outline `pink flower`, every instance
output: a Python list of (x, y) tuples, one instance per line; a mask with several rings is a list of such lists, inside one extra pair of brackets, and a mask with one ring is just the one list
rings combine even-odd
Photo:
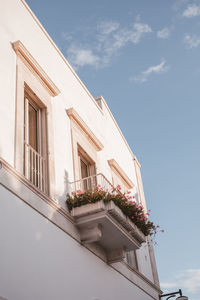
[(157, 224), (157, 228), (160, 228), (159, 224), (158, 226)]
[(148, 211), (149, 212), (151, 212), (150, 208)]
[(145, 214), (148, 216), (151, 214), (147, 213)]
[(78, 190), (77, 189), (77, 193), (80, 195), (84, 193), (84, 191)]
[(164, 230), (163, 229), (160, 231), (164, 233)]
[(118, 184), (116, 187), (117, 190), (121, 190), (121, 186)]
[(97, 188), (97, 190), (102, 187), (101, 186), (99, 183), (96, 188)]

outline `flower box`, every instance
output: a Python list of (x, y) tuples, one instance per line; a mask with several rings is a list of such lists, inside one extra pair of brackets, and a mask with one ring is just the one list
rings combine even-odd
[(102, 200), (95, 203), (86, 204), (78, 207), (72, 208), (71, 214), (74, 217), (76, 226), (79, 228), (81, 241), (84, 243), (93, 243), (95, 242), (102, 246), (106, 252), (110, 255), (110, 253), (118, 253), (119, 255), (120, 250), (134, 250), (139, 249), (142, 243), (146, 241), (146, 237), (137, 227), (128, 217), (124, 215), (120, 208), (115, 205), (113, 201), (106, 203)]

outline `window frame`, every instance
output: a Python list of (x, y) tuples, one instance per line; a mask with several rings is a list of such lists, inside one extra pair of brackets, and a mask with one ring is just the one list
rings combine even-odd
[[(25, 85), (24, 94), (24, 151), (23, 155), (24, 163), (23, 161), (24, 169), (24, 176), (32, 183), (41, 190), (47, 194), (49, 194), (48, 166), (47, 151), (48, 146), (47, 144), (46, 111), (46, 107), (42, 104), (40, 100), (27, 85)], [(30, 144), (29, 129), (30, 124), (29, 123), (29, 105), (33, 107), (36, 111), (37, 115), (37, 122), (36, 126), (37, 138), (37, 149), (34, 149), (33, 145)], [(32, 153), (32, 158), (30, 157)], [(33, 160), (34, 157), (35, 163)]]
[(82, 176), (81, 167), (81, 161), (80, 163), (81, 159), (83, 162), (87, 167), (88, 177), (95, 175), (96, 175), (96, 165), (95, 161), (93, 161), (83, 148), (78, 144), (77, 143), (78, 150), (77, 150), (79, 162), (79, 179), (81, 179), (86, 178)]
[(70, 108), (66, 110), (68, 116), (70, 120), (71, 130), (72, 153), (73, 163), (73, 178), (72, 182), (78, 181), (81, 179), (80, 172), (80, 168), (79, 153), (80, 151), (86, 161), (88, 161), (91, 165), (95, 165), (95, 173), (96, 175), (96, 170), (98, 170), (98, 152), (102, 150), (103, 149), (103, 145), (96, 136), (82, 119), (79, 115), (74, 108)]
[(55, 200), (55, 177), (54, 154), (53, 128), (52, 109), (52, 105), (51, 101), (52, 97), (57, 95), (61, 92), (59, 90), (29, 52), (20, 41), (15, 41), (12, 45), (16, 55), (16, 91), (15, 114), (15, 140), (14, 163), (14, 167), (19, 173), (24, 175), (24, 98), (27, 91), (34, 100), (38, 106), (42, 108), (42, 111), (45, 116), (44, 118), (46, 125), (45, 139), (41, 142), (46, 144), (47, 166), (48, 164), (47, 177), (48, 187), (45, 193), (53, 199)]

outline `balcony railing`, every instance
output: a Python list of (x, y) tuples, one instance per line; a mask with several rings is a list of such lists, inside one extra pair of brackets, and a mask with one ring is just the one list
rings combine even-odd
[(28, 144), (24, 142), (25, 148), (25, 159), (24, 170), (25, 176), (31, 183), (37, 187), (42, 191), (46, 193), (47, 191), (47, 166), (45, 158), (43, 157)]
[(112, 191), (114, 187), (106, 177), (101, 173), (99, 173), (76, 181), (71, 183), (71, 192), (74, 192), (78, 190), (85, 191), (94, 191), (94, 190), (99, 184), (103, 189), (104, 190), (110, 192)]

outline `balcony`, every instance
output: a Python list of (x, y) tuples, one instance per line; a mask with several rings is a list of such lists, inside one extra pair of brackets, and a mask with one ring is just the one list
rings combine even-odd
[(25, 177), (34, 185), (38, 188), (45, 193), (47, 193), (47, 166), (45, 158), (43, 157), (34, 149), (28, 144), (24, 143), (25, 158), (24, 171)]
[(76, 192), (77, 190), (81, 190), (90, 191), (88, 190), (94, 191), (94, 190), (99, 184), (104, 190), (111, 191), (115, 188), (114, 187), (105, 176), (101, 173), (99, 173), (99, 174), (87, 177), (76, 181), (71, 183), (71, 190), (72, 192)]
[[(75, 224), (79, 230), (81, 242), (87, 244), (96, 243), (102, 247), (106, 254), (108, 263), (110, 263), (122, 260), (125, 255), (125, 251), (135, 250), (140, 248), (141, 244), (146, 241), (146, 237), (128, 217), (123, 213), (119, 207), (115, 205), (113, 201), (106, 203), (102, 200), (98, 201), (98, 202), (86, 204), (81, 206), (72, 208), (71, 213), (75, 220)], [(104, 190), (110, 192), (114, 189), (112, 185), (103, 174), (97, 174), (72, 183), (71, 184), (72, 192), (77, 192), (78, 190), (93, 191), (99, 184)]]

